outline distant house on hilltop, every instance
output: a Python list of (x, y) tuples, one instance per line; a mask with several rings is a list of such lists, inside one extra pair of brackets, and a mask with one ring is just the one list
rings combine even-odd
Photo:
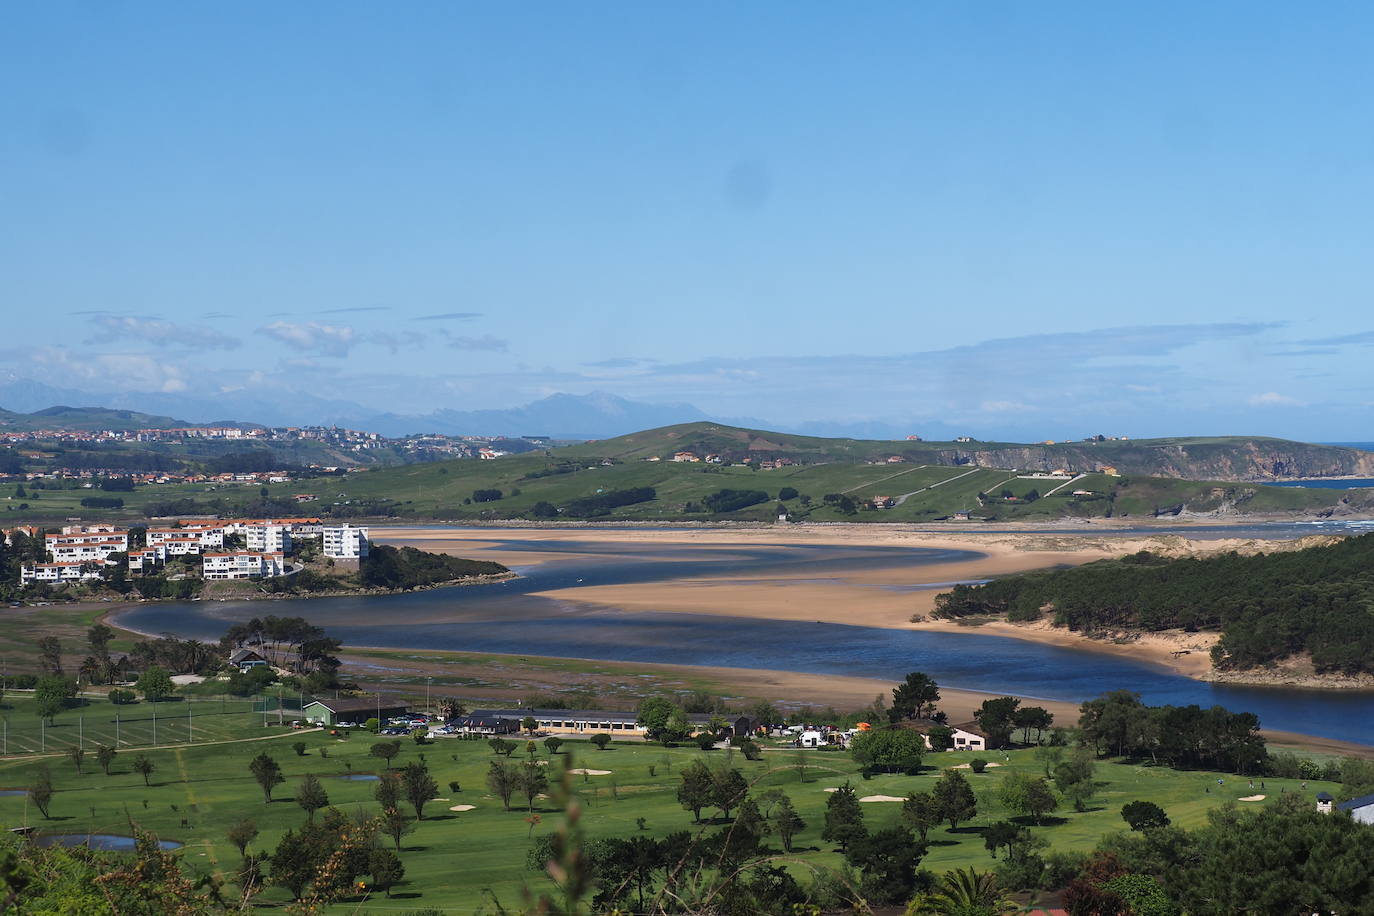
[(700, 462), (701, 458), (693, 452), (687, 451), (679, 451), (674, 454), (672, 460), (675, 462)]

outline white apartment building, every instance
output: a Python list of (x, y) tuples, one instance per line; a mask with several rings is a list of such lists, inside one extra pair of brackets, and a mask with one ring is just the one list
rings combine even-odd
[(175, 556), (200, 555), (203, 551), (203, 545), (201, 540), (197, 535), (191, 534), (164, 538), (152, 545), (164, 548), (167, 556)]
[[(195, 540), (201, 548), (223, 548), (225, 530), (223, 526), (206, 526), (201, 527), (166, 528), (148, 529), (145, 542), (150, 546), (174, 541), (183, 541), (189, 538)], [(201, 551), (184, 551), (180, 553), (192, 552), (198, 553)]]
[(289, 526), (278, 524), (263, 524), (244, 528), (247, 550), (256, 552), (289, 554), (292, 549), (292, 534)]
[(128, 551), (128, 535), (126, 531), (103, 531), (96, 531), (45, 535), (45, 547), (55, 562), (103, 562), (110, 554)]
[(208, 553), (203, 556), (203, 578), (208, 581), (274, 577), (283, 574), (285, 567), (284, 558), (282, 553), (244, 552)]
[(369, 528), (345, 524), (336, 526), (324, 526), (322, 530), (322, 549), (326, 557), (337, 559), (359, 559), (367, 556), (369, 551)]
[(111, 555), (125, 550), (127, 546), (127, 538), (76, 544), (49, 544), (49, 552), (54, 562), (69, 563), (106, 563)]
[(21, 585), (27, 585), (34, 582), (63, 583), (100, 578), (100, 572), (86, 563), (78, 562), (56, 562), (52, 563), (25, 565), (21, 566)]
[(102, 534), (117, 534), (123, 530), (116, 526), (105, 524), (95, 524), (93, 525), (72, 525), (61, 527), (61, 535)]
[(167, 555), (167, 549), (165, 544), (158, 545), (130, 551), (128, 555), (128, 565), (131, 573), (143, 575), (148, 573), (157, 567), (165, 563)]

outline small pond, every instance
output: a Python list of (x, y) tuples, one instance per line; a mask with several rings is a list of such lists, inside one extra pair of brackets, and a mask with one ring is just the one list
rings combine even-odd
[(27, 795), (27, 789), (0, 789), (0, 797), (19, 797)]
[(340, 775), (338, 778), (351, 781), (378, 781), (380, 777), (374, 774), (351, 773)]
[[(132, 836), (107, 834), (41, 834), (33, 841), (41, 847), (59, 846), (68, 847), (87, 846), (97, 850), (126, 852), (135, 850), (135, 840)], [(159, 847), (164, 850), (180, 849), (184, 844), (173, 841), (164, 840), (159, 842)]]

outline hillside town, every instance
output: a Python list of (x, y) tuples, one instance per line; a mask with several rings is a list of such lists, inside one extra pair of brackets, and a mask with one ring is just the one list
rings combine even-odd
[[(271, 427), (240, 425), (126, 429), (116, 428), (78, 429), (58, 426), (27, 429), (7, 428), (7, 420), (0, 416), (0, 456), (9, 455), (13, 460), (0, 463), (0, 481), (20, 482), (38, 480), (73, 481), (128, 480), (137, 485), (180, 483), (279, 483), (302, 478), (342, 474), (372, 466), (455, 459), (487, 460), (550, 446), (552, 440), (543, 436), (510, 437), (475, 435), (418, 434), (396, 437), (335, 426)], [(128, 454), (156, 456), (157, 461), (129, 462)], [(330, 457), (329, 461), (301, 460), (301, 456)]]
[(347, 524), (324, 524), (319, 517), (299, 518), (203, 520), (180, 520), (168, 526), (128, 529), (106, 524), (69, 525), (50, 533), (28, 525), (4, 530), (4, 545), (13, 547), (18, 538), (41, 539), (48, 562), (25, 562), (20, 569), (21, 586), (43, 583), (56, 586), (111, 578), (115, 575), (150, 576), (164, 570), (169, 561), (178, 561), (182, 576), (211, 581), (266, 579), (294, 574), (299, 569), (287, 559), (304, 551), (333, 563), (356, 564), (370, 553), (369, 528)]

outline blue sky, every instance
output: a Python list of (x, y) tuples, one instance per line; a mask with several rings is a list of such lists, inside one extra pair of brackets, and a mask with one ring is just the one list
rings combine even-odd
[(400, 413), (510, 406), (557, 392), (607, 391), (644, 401), (689, 402), (716, 416), (955, 425), (981, 435), (1263, 433), (1324, 440), (1371, 439), (1374, 133), (1367, 102), (1374, 61), (1374, 12), (1364, 5), (1192, 4), (871, 4), (858, 11), (833, 4), (245, 4), (88, 2), (12, 6), (0, 35), (0, 372), (88, 392), (327, 397)]

